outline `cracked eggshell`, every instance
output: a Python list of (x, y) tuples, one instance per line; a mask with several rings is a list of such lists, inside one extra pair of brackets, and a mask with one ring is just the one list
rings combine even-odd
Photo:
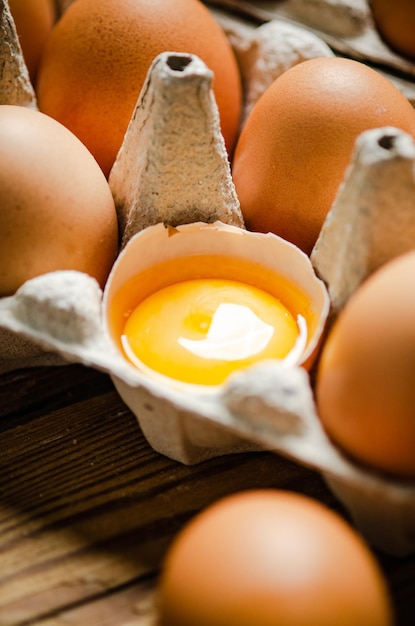
[[(255, 234), (238, 227), (217, 222), (213, 224), (197, 223), (183, 225), (176, 228), (166, 227), (161, 224), (148, 228), (135, 235), (119, 255), (105, 287), (103, 309), (105, 331), (111, 338), (119, 353), (123, 355), (120, 339), (125, 319), (125, 313), (146, 296), (170, 284), (189, 278), (212, 275), (212, 269), (204, 265), (203, 259), (217, 258), (215, 269), (222, 277), (243, 280), (241, 276), (242, 268), (246, 269), (246, 279), (270, 291), (270, 282), (275, 281), (274, 291), (280, 290), (281, 299), (289, 298), (290, 306), (301, 307), (308, 325), (308, 340), (304, 350), (288, 368), (303, 364), (309, 367), (316, 353), (329, 307), (327, 293), (322, 282), (316, 279), (307, 256), (294, 246), (273, 235)], [(220, 427), (219, 408), (208, 409), (212, 402), (215, 408), (227, 383), (211, 387), (180, 384), (149, 376), (137, 370), (126, 361), (126, 365), (141, 382), (138, 388), (116, 375), (113, 379), (121, 396), (135, 414), (145, 435), (155, 449), (183, 462), (192, 463), (219, 453), (218, 447), (230, 449), (226, 442), (227, 438)], [(211, 414), (207, 424), (202, 417)]]
[(307, 323), (307, 337), (304, 349), (296, 358), (293, 364), (310, 366), (316, 351), (329, 308), (329, 299), (324, 285), (315, 275), (308, 257), (295, 246), (275, 235), (249, 232), (244, 229), (219, 222), (212, 224), (196, 222), (175, 227), (158, 224), (143, 230), (133, 237), (118, 257), (109, 276), (104, 292), (105, 320), (110, 334), (117, 345), (125, 319), (125, 314), (151, 293), (182, 280), (204, 277), (215, 277), (245, 281), (266, 290), (283, 302), (295, 317), (302, 315)]

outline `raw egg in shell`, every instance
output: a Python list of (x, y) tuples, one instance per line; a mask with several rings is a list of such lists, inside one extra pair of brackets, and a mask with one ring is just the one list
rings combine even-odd
[(104, 298), (105, 319), (110, 335), (121, 354), (147, 377), (192, 392), (199, 386), (212, 388), (222, 384), (233, 372), (267, 359), (276, 359), (287, 364), (311, 366), (328, 312), (329, 300), (324, 284), (316, 276), (309, 259), (301, 250), (277, 236), (254, 233), (219, 222), (212, 224), (199, 222), (170, 228), (160, 224), (144, 229), (131, 238), (115, 262), (105, 289)]

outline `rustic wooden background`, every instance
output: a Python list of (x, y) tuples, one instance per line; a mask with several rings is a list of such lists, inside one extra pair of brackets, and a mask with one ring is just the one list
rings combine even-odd
[[(242, 453), (214, 459), (188, 468), (153, 451), (144, 438), (133, 415), (121, 400), (107, 376), (79, 365), (61, 367), (47, 367), (11, 372), (0, 377), (0, 626), (152, 626), (156, 623), (157, 580), (162, 560), (169, 543), (186, 521), (202, 508), (222, 495), (247, 488), (270, 486), (291, 489), (311, 495), (341, 513), (345, 514), (319, 475), (270, 452)], [(415, 622), (415, 557), (393, 558), (377, 554), (390, 586), (397, 617), (397, 626), (412, 626)]]

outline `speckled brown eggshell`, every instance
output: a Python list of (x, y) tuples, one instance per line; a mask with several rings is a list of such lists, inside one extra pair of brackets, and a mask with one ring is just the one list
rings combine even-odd
[(415, 253), (411, 252), (400, 256), (383, 266), (361, 285), (350, 299), (341, 313), (324, 346), (319, 366), (317, 382), (317, 398), (320, 417), (328, 433), (339, 446), (360, 462), (381, 471), (403, 478), (408, 477), (415, 478), (415, 422), (414, 418), (415, 392)]
[(415, 111), (404, 95), (384, 76), (359, 61), (334, 57), (310, 59), (289, 69), (276, 79), (257, 102), (246, 122), (238, 141), (233, 162), (233, 178), (246, 226), (251, 230), (264, 232), (271, 231), (292, 242), (309, 254), (312, 250), (326, 215), (332, 204), (351, 158), (357, 136), (367, 129), (388, 126), (398, 127), (415, 137)]
[(66, 128), (51, 118), (35, 110), (11, 105), (1, 105), (0, 113), (0, 296), (11, 295), (28, 279), (51, 271), (69, 269), (84, 272), (94, 277), (103, 286), (118, 252), (118, 226), (114, 202), (107, 182), (96, 161), (81, 142)]

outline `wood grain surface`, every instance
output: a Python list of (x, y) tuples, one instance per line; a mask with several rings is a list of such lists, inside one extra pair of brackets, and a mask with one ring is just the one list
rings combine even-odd
[[(34, 368), (4, 374), (0, 379), (0, 626), (154, 626), (157, 621), (157, 579), (166, 549), (180, 528), (197, 512), (220, 496), (243, 489), (259, 487), (290, 489), (313, 496), (347, 517), (319, 475), (270, 452), (242, 453), (214, 459), (194, 466), (184, 466), (153, 451), (144, 438), (133, 415), (121, 400), (107, 376), (78, 365)], [(397, 626), (413, 626), (415, 622), (415, 557), (395, 558), (375, 553), (387, 577), (395, 608)]]

